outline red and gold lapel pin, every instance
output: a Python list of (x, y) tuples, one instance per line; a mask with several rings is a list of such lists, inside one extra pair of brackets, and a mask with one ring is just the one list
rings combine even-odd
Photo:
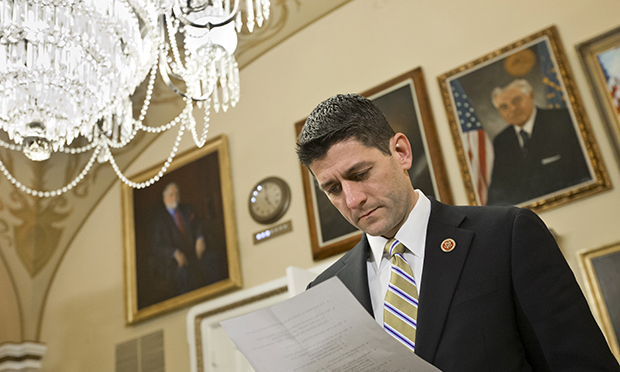
[(442, 251), (447, 252), (451, 252), (456, 247), (456, 243), (453, 239), (449, 238), (447, 238), (441, 243), (441, 247)]

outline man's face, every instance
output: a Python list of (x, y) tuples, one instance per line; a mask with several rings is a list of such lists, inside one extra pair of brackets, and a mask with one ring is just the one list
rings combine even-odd
[(163, 197), (163, 201), (167, 209), (176, 209), (177, 206), (179, 202), (179, 191), (177, 187), (173, 185), (166, 190)]
[(523, 126), (531, 115), (534, 108), (534, 96), (532, 91), (530, 94), (525, 94), (520, 87), (515, 86), (509, 89), (506, 89), (495, 98), (495, 106), (504, 120), (510, 125)]
[[(392, 238), (404, 222), (415, 204), (416, 196), (406, 171), (412, 164), (410, 144), (404, 135), (398, 134), (390, 140), (391, 155), (387, 155), (375, 148), (366, 147), (353, 138), (334, 144), (323, 158), (313, 161), (309, 167), (331, 202), (351, 224), (370, 235)], [(409, 148), (405, 155), (402, 150), (403, 145)]]

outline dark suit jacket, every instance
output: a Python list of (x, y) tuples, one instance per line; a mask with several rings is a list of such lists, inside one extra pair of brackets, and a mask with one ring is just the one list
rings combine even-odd
[(494, 162), (488, 194), (487, 205), (512, 205), (534, 199), (577, 184), (592, 179), (581, 148), (568, 109), (553, 109), (549, 110), (538, 108), (531, 136), (528, 155), (524, 157), (514, 129), (510, 125), (494, 139)]
[(189, 204), (179, 203), (178, 208), (185, 227), (188, 237), (187, 241), (182, 235), (173, 217), (163, 206), (159, 208), (153, 217), (152, 245), (155, 261), (156, 276), (158, 276), (166, 281), (175, 282), (175, 277), (179, 266), (174, 258), (174, 251), (178, 250), (185, 254), (188, 264), (188, 268), (191, 272), (192, 279), (197, 282), (193, 283), (192, 287), (196, 287), (200, 285), (197, 278), (201, 276), (195, 249), (196, 240), (201, 236), (205, 237), (203, 230), (194, 212), (193, 208)]
[[(593, 317), (572, 272), (544, 223), (532, 211), (510, 207), (459, 207), (444, 205), (431, 198), (431, 213), (428, 227), (421, 290), (419, 298), (418, 326), (416, 340), (416, 354), (446, 372), (516, 371), (620, 371), (619, 367)], [(371, 251), (365, 235), (354, 248), (309, 284), (309, 288), (333, 276), (337, 276), (369, 312), (373, 314), (368, 285), (367, 260)], [(456, 240), (456, 248), (448, 253), (442, 251), (439, 246), (446, 237)]]
[(153, 221), (154, 246), (159, 250), (161, 254), (169, 258), (173, 257), (173, 252), (178, 249), (187, 256), (191, 256), (192, 252), (195, 254), (195, 243), (198, 237), (204, 235), (192, 207), (187, 204), (180, 203), (177, 208), (179, 211), (188, 235), (188, 240), (186, 241), (176, 224), (175, 220), (169, 212), (164, 208), (160, 208)]

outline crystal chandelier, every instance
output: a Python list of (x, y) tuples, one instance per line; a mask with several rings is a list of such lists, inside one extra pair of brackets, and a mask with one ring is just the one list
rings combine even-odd
[[(0, 160), (0, 171), (19, 189), (34, 196), (47, 197), (59, 195), (75, 187), (91, 169), (95, 161), (102, 163), (109, 162), (120, 179), (131, 187), (142, 188), (151, 185), (163, 176), (175, 156), (180, 139), (186, 130), (190, 130), (197, 147), (203, 147), (208, 131), (210, 110), (225, 110), (239, 101), (239, 76), (237, 63), (233, 54), (243, 22), (250, 32), (269, 17), (270, 0), (243, 0), (241, 7), (237, 0), (0, 0), (0, 125), (8, 141), (0, 140), (0, 146), (10, 150), (21, 151), (32, 161), (47, 160), (53, 152), (76, 154), (92, 151), (92, 156), (78, 176), (60, 189), (46, 191), (34, 190), (19, 182)], [(178, 126), (178, 133), (173, 149), (157, 175), (143, 183), (134, 183), (122, 174), (110, 150), (121, 148), (129, 144), (139, 131), (161, 133)], [(185, 107), (175, 119), (159, 127), (144, 126), (143, 122), (149, 106), (158, 70), (165, 83), (185, 100)], [(131, 96), (146, 78), (147, 82), (146, 96), (138, 118), (134, 118)], [(191, 113), (195, 105), (205, 110), (204, 127), (199, 130)]]

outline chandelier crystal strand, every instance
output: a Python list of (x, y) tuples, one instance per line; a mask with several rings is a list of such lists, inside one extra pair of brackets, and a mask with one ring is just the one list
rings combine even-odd
[[(32, 160), (45, 161), (54, 151), (72, 155), (94, 151), (84, 170), (65, 187), (51, 191), (40, 191), (29, 188), (15, 179), (0, 161), (0, 170), (20, 190), (39, 197), (56, 196), (72, 189), (90, 170), (96, 159), (100, 162), (110, 162), (119, 177), (132, 187), (145, 187), (157, 181), (168, 168), (175, 155), (182, 133), (189, 128), (197, 147), (202, 147), (207, 139), (211, 106), (216, 112), (236, 105), (239, 99), (239, 71), (234, 55), (237, 43), (237, 35), (243, 25), (242, 10), (249, 31), (264, 24), (269, 17), (270, 0), (233, 0), (211, 0), (0, 0), (0, 129), (4, 131), (9, 141), (0, 140), (0, 146), (12, 151), (21, 151)], [(180, 127), (174, 148), (158, 175), (145, 182), (134, 183), (123, 177), (110, 151), (127, 146), (140, 130), (157, 135), (171, 129), (179, 123)], [(144, 126), (143, 122), (150, 107), (157, 71), (174, 92), (184, 97), (186, 105), (182, 112), (169, 123), (156, 127)], [(133, 118), (131, 96), (148, 75), (148, 80), (145, 98), (137, 120)], [(199, 137), (192, 111), (194, 104), (205, 110), (203, 131)], [(185, 82), (186, 92), (171, 84), (170, 77)], [(183, 41), (183, 56), (177, 44), (177, 33)], [(71, 146), (77, 138), (81, 146)]]
[(246, 26), (251, 34), (252, 33), (254, 28), (254, 19), (255, 21), (254, 15), (254, 11), (253, 0), (246, 0), (246, 13), (247, 11)]
[(228, 56), (226, 55), (219, 60), (219, 69), (220, 83), (222, 95), (222, 108), (225, 113), (229, 107), (229, 94), (227, 81), (227, 77), (228, 71), (227, 66)]
[(60, 195), (74, 188), (79, 182), (83, 180), (92, 167), (99, 153), (100, 148), (98, 145), (89, 161), (80, 173), (69, 183), (61, 188), (51, 191), (41, 191), (32, 189), (24, 185), (15, 178), (6, 168), (3, 162), (0, 159), (0, 170), (8, 180), (20, 190), (34, 196), (43, 197), (52, 197)]
[(260, 0), (261, 2), (262, 8), (262, 12), (265, 20), (269, 19), (270, 15), (270, 1), (268, 0)]
[(262, 4), (261, 0), (257, 0), (254, 2), (255, 10), (255, 17), (258, 27), (262, 27), (264, 19), (263, 16), (262, 8)]
[(229, 75), (232, 77), (228, 80), (229, 84), (229, 88), (231, 92), (231, 104), (234, 108), (239, 101), (240, 97), (240, 85), (238, 64), (234, 58), (231, 58), (231, 63), (229, 63), (229, 70), (230, 68)]
[(202, 133), (200, 138), (198, 138), (196, 127), (196, 122), (192, 115), (190, 115), (190, 120), (192, 121), (192, 125), (190, 125), (190, 128), (195, 144), (198, 148), (202, 148), (206, 142), (207, 137), (209, 128), (210, 111), (208, 108), (210, 105), (210, 97), (207, 100), (207, 105), (205, 108), (204, 125)]
[(243, 24), (242, 19), (241, 12), (238, 12), (235, 17), (235, 28), (238, 34), (239, 32), (240, 34)]
[(158, 64), (158, 60), (156, 60), (151, 69), (149, 80), (146, 91), (145, 98), (143, 105), (140, 111), (139, 118), (136, 120), (135, 125), (141, 126), (150, 105), (156, 77)]
[[(157, 70), (157, 60), (151, 68), (144, 101), (140, 113), (138, 120), (134, 120), (132, 118), (121, 124), (126, 132), (122, 137), (120, 142), (116, 142), (109, 140), (107, 142), (110, 147), (115, 148), (121, 148), (127, 145), (135, 136), (139, 130), (144, 130), (153, 133), (159, 133), (167, 130), (172, 127), (169, 123), (158, 128), (144, 127), (142, 123), (145, 117), (151, 102)], [(134, 126), (131, 126), (132, 122)]]
[[(156, 182), (165, 174), (177, 153), (179, 144), (184, 132), (185, 126), (185, 120), (181, 120), (181, 124), (174, 144), (169, 156), (158, 173), (154, 176), (148, 180), (140, 183), (136, 183), (130, 180), (123, 174), (112, 156), (110, 156), (109, 160), (116, 174), (120, 180), (130, 187), (139, 189), (147, 187)], [(185, 110), (184, 113), (185, 116)]]
[(93, 142), (92, 142), (87, 145), (78, 148), (68, 147), (64, 147), (64, 146), (58, 149), (58, 152), (63, 152), (69, 154), (78, 154), (86, 152), (91, 150), (97, 146), (97, 143)]
[(132, 42), (131, 28), (138, 28), (138, 21), (127, 1), (115, 1), (111, 7), (105, 2), (89, 0), (72, 4), (42, 1), (29, 4), (27, 0), (3, 1), (4, 11), (12, 11), (12, 17), (3, 22), (3, 42), (10, 58), (2, 70), (2, 85), (6, 87), (0, 101), (5, 107), (1, 109), (0, 121), (3, 129), (15, 143), (19, 144), (33, 132), (28, 125), (33, 122), (41, 123), (39, 133), (34, 134), (55, 151), (81, 135), (93, 141), (93, 128), (100, 116), (105, 116), (122, 105), (142, 79), (142, 68), (132, 61), (134, 57), (143, 52), (139, 44)]
[[(213, 107), (216, 113), (219, 113), (219, 110), (221, 106), (220, 104), (219, 97), (219, 92), (218, 85), (216, 84), (214, 84), (213, 88), (213, 92), (211, 96), (213, 101)], [(213, 67), (215, 70), (215, 61), (213, 61)]]
[[(174, 72), (179, 75), (183, 75), (185, 72), (185, 68), (182, 61), (176, 40), (176, 34), (179, 27), (178, 21), (174, 20), (170, 17), (166, 17), (166, 23), (168, 34), (169, 46), (172, 51), (174, 59), (170, 64)], [(165, 45), (167, 48), (168, 44)]]
[(19, 146), (13, 143), (8, 143), (2, 140), (0, 140), (0, 146), (10, 150), (14, 150), (21, 151), (21, 146)]

